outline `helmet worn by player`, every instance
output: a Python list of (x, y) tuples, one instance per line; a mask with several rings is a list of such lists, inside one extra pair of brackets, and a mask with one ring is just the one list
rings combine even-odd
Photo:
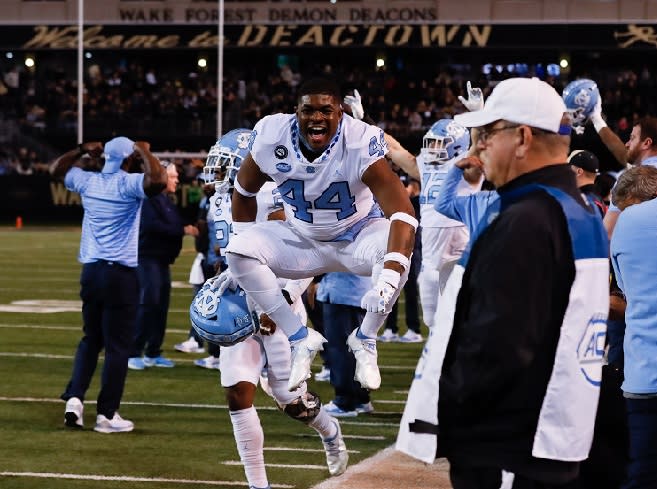
[(220, 193), (224, 193), (233, 187), (236, 174), (243, 160), (249, 152), (249, 141), (251, 134), (251, 130), (243, 128), (239, 128), (230, 131), (225, 134), (210, 148), (203, 171), (205, 176), (205, 183), (215, 183), (215, 190)]
[(432, 163), (441, 164), (463, 154), (468, 151), (470, 144), (470, 135), (468, 130), (463, 126), (459, 124), (452, 119), (441, 119), (433, 124), (424, 136), (421, 154), (427, 163)]

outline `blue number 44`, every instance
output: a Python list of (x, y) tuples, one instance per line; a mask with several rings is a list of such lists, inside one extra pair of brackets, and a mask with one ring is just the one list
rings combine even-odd
[(313, 223), (313, 217), (311, 209), (320, 210), (335, 210), (337, 220), (342, 220), (352, 215), (356, 212), (355, 199), (351, 194), (347, 181), (333, 182), (325, 189), (319, 197), (312, 202), (305, 199), (304, 190), (305, 181), (292, 179), (286, 181), (278, 187), (282, 199), (294, 209), (294, 217), (309, 223)]

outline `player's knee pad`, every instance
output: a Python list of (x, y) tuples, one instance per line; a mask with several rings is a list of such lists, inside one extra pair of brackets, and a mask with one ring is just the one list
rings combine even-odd
[(312, 422), (319, 413), (321, 408), (321, 399), (315, 392), (308, 391), (291, 402), (279, 407), (280, 407), (286, 415), (305, 424)]

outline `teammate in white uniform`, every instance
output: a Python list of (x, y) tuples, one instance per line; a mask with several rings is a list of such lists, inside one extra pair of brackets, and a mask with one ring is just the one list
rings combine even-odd
[[(270, 393), (282, 411), (291, 417), (307, 424), (317, 431), (323, 442), (330, 475), (338, 475), (346, 471), (348, 455), (341, 432), (339, 422), (324, 410), (317, 395), (308, 391), (305, 381), (294, 391), (289, 391), (287, 387), (290, 370), (290, 346), (286, 335), (270, 321), (262, 317), (262, 331), (231, 347), (221, 346), (220, 362), (221, 384), (225, 391), (236, 444), (250, 488), (254, 489), (269, 488), (263, 455), (264, 434), (258, 415), (253, 404), (261, 372), (266, 371)], [(251, 131), (244, 129), (236, 129), (223, 136), (218, 143), (218, 155), (217, 168), (224, 168), (225, 178), (217, 186), (215, 212), (215, 222), (224, 217), (226, 233), (232, 229), (229, 192), (241, 161), (247, 152), (247, 144)], [(257, 222), (266, 221), (281, 211), (282, 203), (274, 182), (267, 182), (257, 194), (258, 210)], [(305, 324), (306, 312), (300, 297), (310, 281), (282, 280), (278, 287), (284, 286), (297, 320)], [(227, 234), (225, 242), (220, 239), (218, 254), (223, 255), (232, 235)], [(280, 287), (277, 294), (283, 297)], [(217, 237), (222, 238), (217, 227)]]
[[(326, 340), (317, 332), (302, 325), (280, 293), (275, 276), (297, 279), (332, 271), (347, 271), (362, 275), (372, 275), (375, 286), (363, 297), (362, 306), (368, 311), (362, 324), (347, 340), (357, 359), (355, 379), (365, 388), (376, 389), (380, 386), (380, 375), (376, 361), (376, 335), (406, 280), (417, 220), (405, 189), (384, 158), (387, 148), (381, 129), (343, 115), (339, 89), (334, 83), (321, 79), (307, 81), (300, 89), (296, 114), (279, 114), (265, 117), (256, 124), (250, 141), (250, 152), (239, 169), (233, 195), (233, 225), (237, 235), (227, 249), (229, 268), (239, 284), (260, 307), (289, 337), (292, 348), (292, 368), (288, 388), (293, 391), (310, 376), (310, 363)], [(284, 203), (286, 221), (255, 222), (257, 205), (254, 196), (268, 179), (275, 180)], [(381, 209), (390, 220), (381, 217)]]
[[(463, 223), (450, 219), (436, 211), (434, 206), (447, 173), (458, 160), (466, 155), (470, 145), (470, 138), (468, 130), (451, 119), (442, 119), (433, 124), (423, 139), (423, 146), (419, 156), (409, 158), (407, 151), (402, 154), (393, 149), (389, 152), (388, 157), (410, 175), (421, 181), (420, 205), (422, 234), (422, 268), (418, 279), (424, 322), (431, 328), (434, 324), (434, 318), (439, 296), (444, 288), (452, 268), (463, 252), (469, 240), (469, 233)], [(458, 187), (457, 195), (469, 195), (479, 190), (482, 182), (481, 172), (472, 170), (465, 175)]]

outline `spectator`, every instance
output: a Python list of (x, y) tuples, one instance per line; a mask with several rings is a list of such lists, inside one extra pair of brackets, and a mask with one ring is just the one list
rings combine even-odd
[[(96, 407), (97, 413), (95, 430), (104, 433), (133, 431), (134, 424), (120, 416), (118, 412), (126, 378), (128, 358), (133, 345), (137, 308), (139, 297), (137, 268), (139, 219), (143, 200), (149, 195), (155, 195), (166, 186), (166, 173), (151, 152), (147, 142), (134, 142), (124, 137), (117, 137), (106, 143), (104, 149), (106, 160), (101, 173), (84, 171), (78, 167), (73, 167), (83, 154), (99, 157), (104, 148), (100, 142), (85, 143), (61, 156), (52, 164), (51, 173), (54, 178), (63, 179), (67, 189), (81, 194), (84, 211), (81, 240), (78, 260), (83, 264), (80, 282), (84, 333), (76, 352), (72, 376), (61, 398), (66, 401), (65, 425), (72, 428), (83, 428), (83, 405), (86, 393), (95, 370), (101, 349), (106, 348), (101, 385)], [(136, 159), (141, 159), (144, 173), (126, 173), (124, 169), (133, 164)]]
[[(454, 268), (436, 315), (448, 330), (432, 336), (427, 344), (427, 353), (419, 362), (400, 429), (397, 447), (429, 459), (433, 447), (450, 461), (450, 476), (454, 489), (500, 487), (504, 478), (506, 487), (532, 487), (555, 488), (575, 487), (580, 462), (589, 455), (601, 374), (602, 348), (578, 349), (581, 340), (587, 344), (603, 334), (608, 310), (608, 245), (600, 219), (592, 213), (576, 187), (574, 175), (566, 163), (571, 129), (563, 100), (553, 88), (537, 79), (514, 78), (498, 83), (482, 110), (455, 116), (456, 121), (468, 127), (480, 127), (477, 145), (487, 178), (494, 184), (500, 197), (489, 206), (461, 263)], [(412, 446), (419, 436), (426, 438), (421, 446)], [(587, 240), (574, 240), (571, 236), (587, 236)]]
[(192, 225), (185, 225), (176, 206), (169, 196), (175, 193), (178, 183), (178, 173), (176, 165), (164, 160), (161, 166), (167, 170), (167, 185), (163, 192), (144, 201), (139, 232), (138, 267), (140, 298), (137, 316), (137, 324), (134, 349), (128, 364), (129, 369), (140, 370), (149, 367), (162, 367), (169, 368), (174, 366), (174, 362), (162, 356), (162, 346), (165, 334), (170, 299), (171, 283), (170, 265), (174, 263), (182, 248), (182, 242), (185, 235), (198, 236), (198, 228)]
[(650, 166), (639, 166), (626, 171), (620, 176), (613, 192), (613, 200), (620, 212), (611, 241), (611, 258), (618, 284), (627, 302), (625, 317), (626, 325), (624, 347), (624, 380), (622, 386), (626, 404), (629, 433), (629, 463), (623, 488), (657, 488), (657, 468), (654, 462), (657, 456), (657, 312), (654, 298), (657, 291), (657, 256), (654, 252), (654, 242), (657, 237), (657, 224), (654, 219), (657, 208), (657, 168)]
[(574, 150), (569, 156), (567, 160), (576, 176), (576, 182), (579, 189), (596, 208), (602, 217), (606, 214), (607, 207), (603, 200), (602, 196), (598, 194), (595, 184), (595, 180), (599, 172), (599, 162), (595, 154), (585, 150)]

